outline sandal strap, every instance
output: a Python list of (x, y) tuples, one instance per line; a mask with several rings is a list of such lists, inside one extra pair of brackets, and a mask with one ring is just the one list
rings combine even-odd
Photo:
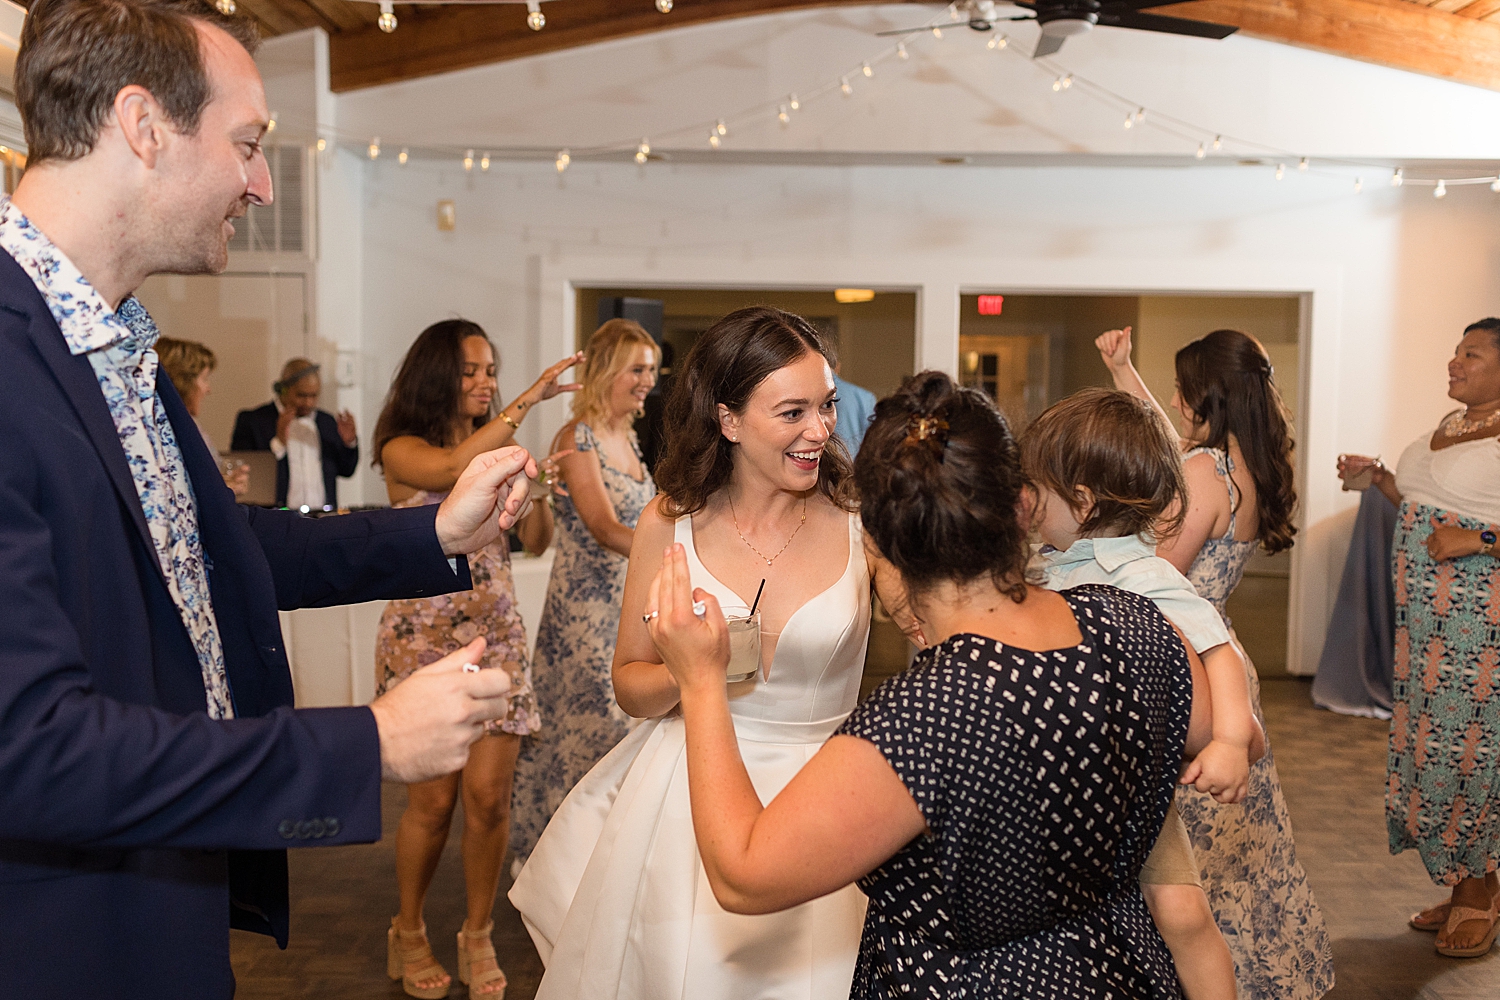
[(1458, 925), (1471, 920), (1481, 920), (1493, 923), (1496, 919), (1496, 913), (1493, 908), (1482, 910), (1468, 907), (1452, 906), (1445, 929), (1450, 930), (1456, 929)]
[(479, 931), (470, 931), (464, 928), (461, 932), (465, 939), (465, 950), (467, 954), (467, 959), (471, 965), (476, 961), (496, 958), (496, 953), (494, 949), (492, 937), (494, 925), (492, 921)]
[[(398, 956), (404, 967), (414, 966), (425, 959), (426, 963), (418, 968), (415, 973), (405, 973), (411, 980), (422, 980), (436, 977), (424, 975), (428, 970), (436, 970), (438, 975), (446, 975), (446, 970), (437, 962), (426, 934), (425, 923), (418, 931), (406, 931), (396, 926), (393, 919), (392, 926), (396, 932)], [(408, 945), (408, 939), (419, 938), (420, 942)]]

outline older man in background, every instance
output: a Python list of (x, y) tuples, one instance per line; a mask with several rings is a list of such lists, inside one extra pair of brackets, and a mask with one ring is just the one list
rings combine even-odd
[(317, 519), (237, 505), (155, 353), (156, 327), (132, 292), (152, 273), (220, 273), (235, 220), (273, 196), (261, 143), (269, 119), (249, 22), (198, 0), (32, 0), (14, 77), (31, 159), (12, 199), (0, 198), (0, 349), (9, 382), (0, 409), (0, 997), (231, 998), (229, 926), (288, 937), (287, 847), (368, 842), (381, 836), (381, 780), (424, 782), (462, 767), (486, 720), (506, 714), (507, 672), (465, 670), (483, 651), (482, 639), (420, 671), (367, 707), (296, 710), (277, 609), (429, 595), (471, 586), (464, 554), (491, 542), (523, 513), (532, 461), (522, 448), (478, 455), (441, 505)]
[(317, 408), (321, 392), (320, 366), (303, 357), (289, 359), (273, 388), (277, 398), (259, 408), (238, 412), (230, 448), (236, 451), (271, 451), (277, 459), (276, 505), (303, 512), (337, 508), (337, 477), (350, 477), (356, 470), (360, 459), (355, 419), (346, 409), (336, 416)]

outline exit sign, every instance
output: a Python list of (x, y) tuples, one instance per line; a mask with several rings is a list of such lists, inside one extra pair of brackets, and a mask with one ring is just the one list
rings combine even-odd
[(986, 316), (1001, 316), (1004, 296), (1000, 295), (980, 295), (977, 297), (978, 303), (978, 314)]

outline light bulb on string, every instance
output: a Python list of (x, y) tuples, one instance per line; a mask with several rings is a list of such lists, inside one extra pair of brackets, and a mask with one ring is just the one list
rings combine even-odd
[(237, 6), (234, 0), (216, 0), (215, 7), (221, 14), (227, 17), (235, 14), (237, 10)]
[(963, 19), (963, 15), (961, 12), (957, 3), (950, 3), (947, 10), (950, 21), (956, 23)]
[(798, 97), (795, 93), (789, 94), (788, 103), (788, 107), (793, 111), (799, 110), (801, 105)]
[(1444, 180), (1439, 179), (1434, 187), (1433, 196), (1439, 199), (1446, 197), (1447, 193), (1446, 185)]
[(394, 11), (392, 2), (388, 0), (383, 0), (380, 4), (380, 13), (377, 24), (380, 30), (385, 33), (391, 33), (395, 31), (398, 25), (398, 21)]
[(1052, 90), (1055, 92), (1060, 92), (1063, 88), (1062, 77), (1058, 76), (1052, 83)]
[(1354, 181), (1353, 188), (1355, 194), (1361, 193), (1363, 185), (1361, 177), (1356, 177)]
[(861, 71), (866, 78), (872, 78), (874, 74), (873, 68), (867, 60), (862, 63)]
[(403, 166), (407, 165), (409, 158), (409, 149), (406, 147), (402, 147), (398, 154), (398, 163)]
[(1146, 115), (1146, 109), (1143, 107), (1139, 107), (1135, 113), (1135, 120), (1138, 124), (1144, 122)]
[(1299, 161), (1298, 168), (1299, 172), (1307, 172), (1309, 168), (1310, 164), (1309, 158), (1303, 156)]
[(480, 167), (482, 172), (488, 172), (491, 162), (489, 151), (484, 151), (480, 160)]
[(1220, 151), (1222, 147), (1222, 136), (1215, 136), (1212, 142), (1212, 150), (1216, 152)]
[(639, 164), (644, 164), (647, 162), (651, 149), (649, 142), (644, 138), (639, 144), (635, 156), (635, 161)]
[(714, 130), (718, 135), (723, 136), (727, 135), (727, 125), (723, 119), (719, 119), (716, 123)]
[(849, 97), (854, 92), (847, 76), (841, 78), (840, 90), (845, 97)]
[(555, 161), (556, 170), (560, 174), (564, 172), (568, 167), (571, 161), (570, 151), (566, 148), (557, 153)]
[(273, 133), (276, 129), (277, 125), (277, 112), (272, 111), (268, 119), (265, 130), (267, 134)]
[(783, 125), (788, 124), (790, 120), (790, 115), (786, 104), (784, 104), (779, 106), (777, 118)]
[(324, 152), (327, 148), (327, 140), (324, 138), (319, 138), (316, 143), (316, 148), (319, 153)]
[(903, 42), (897, 42), (896, 53), (898, 58), (904, 61), (909, 59), (909, 54)]
[(943, 37), (943, 33), (940, 27), (934, 25), (931, 30), (934, 39), (941, 41)]
[(1490, 182), (1489, 189), (1493, 192), (1500, 193), (1500, 176), (1498, 176)]
[(1285, 172), (1285, 163), (1278, 163), (1275, 173), (1275, 180), (1280, 181), (1284, 178)]
[(470, 149), (467, 150), (463, 159), (463, 167), (466, 172), (471, 172), (474, 164), (474, 150)]
[(1126, 129), (1132, 129), (1135, 123), (1135, 115), (1132, 113), (1127, 113), (1123, 122), (1123, 127)]
[(540, 31), (545, 27), (546, 19), (540, 8), (539, 0), (527, 0), (526, 4), (528, 11), (527, 20), (526, 22), (529, 28), (534, 31)]
[(987, 48), (997, 51), (1004, 50), (1008, 44), (1008, 36), (1002, 34), (998, 34), (990, 39), (987, 44)]
[(716, 130), (711, 130), (709, 134), (709, 143), (712, 149), (719, 149), (721, 145), (721, 139)]
[(1396, 168), (1392, 175), (1390, 183), (1392, 187), (1401, 187), (1404, 183), (1404, 170), (1401, 168)]
[(659, 13), (663, 14), (667, 14), (671, 12), (674, 5), (673, 0), (655, 0), (655, 6)]
[(368, 156), (372, 161), (378, 158), (380, 154), (380, 138), (377, 136), (372, 139), (368, 147)]

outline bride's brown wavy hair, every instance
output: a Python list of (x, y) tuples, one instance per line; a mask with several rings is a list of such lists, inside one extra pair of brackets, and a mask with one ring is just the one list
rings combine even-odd
[(1275, 384), (1273, 366), (1263, 346), (1253, 337), (1238, 330), (1219, 329), (1180, 349), (1174, 358), (1180, 398), (1207, 430), (1201, 446), (1227, 452), (1230, 434), (1236, 438), (1255, 486), (1259, 523), (1257, 538), (1268, 554), (1291, 548), (1297, 529), (1293, 522), (1297, 504), (1291, 455), (1294, 447), (1290, 415)]
[[(717, 407), (721, 404), (734, 413), (742, 413), (752, 393), (767, 377), (812, 352), (828, 359), (828, 350), (820, 335), (805, 318), (769, 306), (742, 308), (723, 317), (700, 336), (677, 371), (665, 411), (666, 451), (653, 473), (662, 497), (660, 511), (670, 519), (702, 511), (714, 493), (728, 485), (733, 467), (733, 444), (722, 435)], [(842, 441), (832, 434), (824, 446), (816, 489), (843, 510), (856, 510), (852, 494), (852, 466)]]

